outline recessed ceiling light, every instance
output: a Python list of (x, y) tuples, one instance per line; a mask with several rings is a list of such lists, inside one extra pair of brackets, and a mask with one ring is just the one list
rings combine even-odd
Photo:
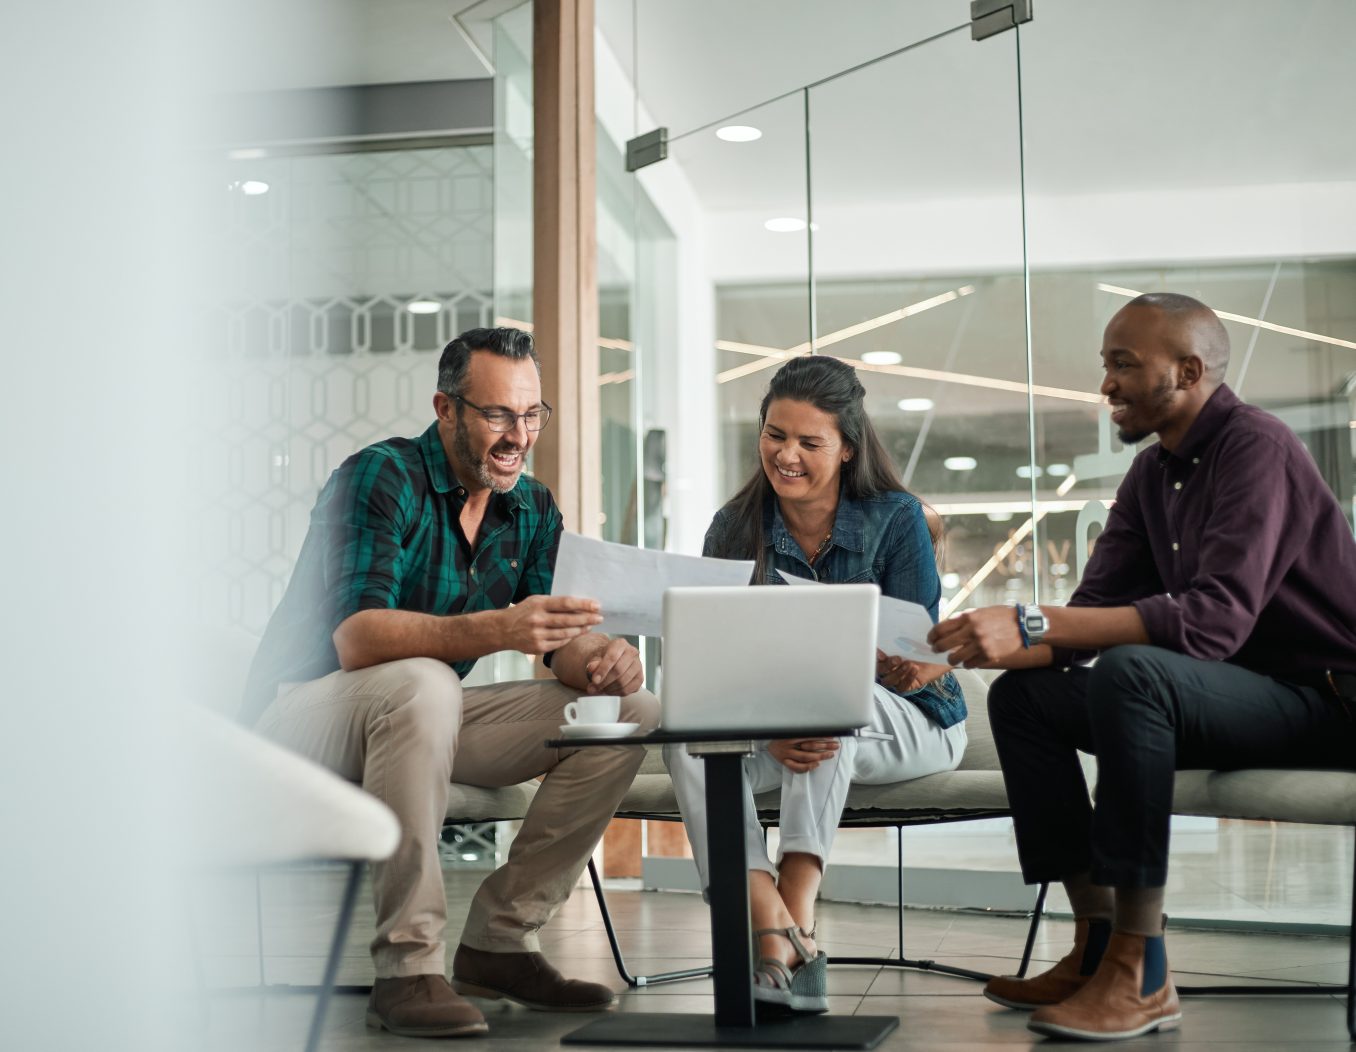
[(959, 586), (960, 582), (960, 574), (953, 572), (945, 573), (941, 578), (941, 582), (944, 588), (955, 588)]
[(955, 456), (946, 458), (943, 463), (946, 469), (954, 471), (967, 471), (972, 470), (977, 467), (977, 459), (967, 456)]
[(899, 353), (891, 351), (869, 351), (861, 354), (861, 362), (872, 365), (897, 365), (901, 363), (902, 357)]
[(1006, 522), (1013, 519), (1014, 513), (1010, 511), (994, 511), (986, 513), (986, 517), (989, 521), (996, 522)]
[(252, 160), (261, 159), (267, 156), (267, 151), (261, 148), (242, 148), (227, 151), (227, 157), (232, 160)]
[(240, 183), (240, 188), (243, 193), (247, 195), (254, 196), (265, 194), (269, 191), (270, 187), (268, 183), (256, 180), (248, 180)]
[(1021, 465), (1016, 468), (1016, 475), (1021, 478), (1028, 479), (1033, 477), (1040, 478), (1044, 473), (1043, 469), (1038, 466), (1033, 469), (1031, 465)]
[(719, 128), (716, 132), (717, 137), (727, 142), (747, 142), (754, 141), (762, 137), (762, 131), (755, 127), (743, 125), (732, 125)]
[(1055, 477), (1064, 477), (1070, 474), (1071, 470), (1070, 465), (1063, 463), (1056, 463), (1048, 465), (1044, 471), (1049, 475)]
[(806, 229), (806, 224), (804, 220), (792, 217), (778, 217), (766, 221), (764, 225), (767, 230), (774, 232), (796, 232)]
[(934, 409), (934, 404), (933, 399), (917, 397), (915, 398), (907, 398), (900, 400), (897, 404), (899, 409), (905, 412), (926, 412)]
[(430, 300), (416, 300), (411, 302), (407, 305), (407, 309), (412, 313), (417, 314), (437, 314), (441, 309), (441, 305), (439, 302)]

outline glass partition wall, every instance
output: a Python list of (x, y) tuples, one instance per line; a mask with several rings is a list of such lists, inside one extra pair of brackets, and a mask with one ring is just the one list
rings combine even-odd
[[(1227, 381), (1245, 398), (1279, 415), (1300, 433), (1344, 506), (1352, 510), (1356, 454), (1356, 152), (1342, 107), (1356, 92), (1356, 71), (1333, 42), (1356, 33), (1356, 9), (1325, 0), (1265, 12), (1211, 0), (1185, 11), (1157, 0), (1110, 6), (1046, 0), (1032, 22), (982, 42), (971, 39), (965, 6), (925, 5), (930, 24), (837, 75), (821, 69), (763, 101), (740, 96), (775, 63), (751, 54), (749, 76), (731, 79), (723, 105), (699, 114), (673, 85), (679, 63), (664, 58), (676, 30), (656, 4), (600, 4), (600, 17), (625, 8), (626, 29), (611, 38), (631, 81), (635, 134), (668, 126), (669, 158), (634, 174), (636, 201), (657, 207), (673, 228), (676, 268), (665, 280), (635, 282), (633, 309), (654, 302), (688, 320), (653, 368), (680, 370), (688, 386), (640, 394), (640, 417), (684, 396), (688, 415), (674, 423), (669, 446), (707, 448), (706, 399), (715, 406), (706, 461), (682, 470), (686, 501), (672, 501), (667, 547), (694, 553), (710, 516), (756, 468), (756, 411), (773, 368), (796, 354), (832, 354), (856, 366), (868, 390), (869, 409), (909, 487), (943, 515), (943, 612), (1017, 600), (1065, 603), (1075, 588), (1120, 479), (1136, 451), (1117, 442), (1099, 392), (1101, 332), (1112, 313), (1140, 291), (1171, 290), (1195, 295), (1222, 313), (1234, 347)], [(1216, 861), (1177, 872), (1201, 890), (1189, 915), (1312, 922), (1329, 919), (1297, 886), (1303, 870), (1283, 865), (1290, 836), (1333, 861), (1332, 873), (1349, 873), (1349, 837), (1236, 823), (1182, 822), (1175, 850)], [(917, 863), (991, 872), (990, 905), (1022, 906), (1009, 830), (994, 824), (930, 846), (927, 833), (909, 833)], [(882, 848), (877, 833), (843, 835), (834, 868)]]

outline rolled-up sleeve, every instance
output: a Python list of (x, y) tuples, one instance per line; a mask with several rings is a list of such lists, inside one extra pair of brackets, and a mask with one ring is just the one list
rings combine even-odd
[(1296, 484), (1299, 474), (1291, 461), (1292, 453), (1265, 434), (1243, 432), (1230, 437), (1229, 461), (1246, 464), (1283, 463), (1285, 469), (1268, 473), (1273, 484), (1266, 489), (1259, 488), (1251, 471), (1218, 472), (1211, 493), (1210, 514), (1199, 534), (1188, 541), (1197, 548), (1196, 568), (1187, 588), (1177, 595), (1157, 594), (1134, 600), (1152, 644), (1203, 660), (1226, 660), (1237, 653), (1252, 633), (1258, 619), (1309, 537), (1305, 524), (1311, 520), (1309, 490)]
[(311, 526), (325, 537), (324, 583), (330, 632), (359, 610), (396, 608), (400, 602), (404, 552), (401, 540), (413, 503), (413, 487), (402, 463), (378, 448), (368, 448), (346, 461), (329, 481), (313, 513)]

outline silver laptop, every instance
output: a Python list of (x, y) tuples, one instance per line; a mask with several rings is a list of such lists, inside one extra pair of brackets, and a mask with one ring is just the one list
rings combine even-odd
[(819, 730), (861, 727), (870, 721), (874, 678), (879, 589), (872, 584), (813, 587), (701, 587), (668, 589), (663, 600), (663, 669), (661, 726), (664, 731), (758, 730)]

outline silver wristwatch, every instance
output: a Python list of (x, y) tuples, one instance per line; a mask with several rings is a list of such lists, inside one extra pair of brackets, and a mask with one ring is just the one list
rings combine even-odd
[(1050, 626), (1049, 619), (1039, 607), (1033, 604), (1023, 606), (1023, 621), (1030, 646), (1035, 646), (1043, 642), (1044, 637)]

